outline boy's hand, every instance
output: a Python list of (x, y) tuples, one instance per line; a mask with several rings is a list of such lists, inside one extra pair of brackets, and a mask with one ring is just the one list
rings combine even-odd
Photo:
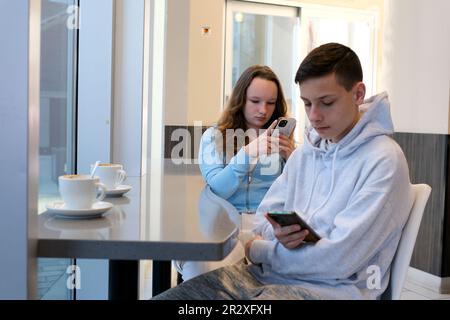
[(245, 256), (252, 264), (256, 264), (250, 258), (250, 249), (252, 244), (254, 240), (259, 240), (264, 239), (260, 236), (258, 235), (256, 236), (250, 240), (245, 244)]
[(308, 235), (309, 231), (305, 229), (303, 231), (300, 226), (301, 225), (295, 224), (283, 227), (282, 227), (276, 222), (272, 219), (266, 213), (265, 216), (266, 218), (272, 226), (274, 230), (274, 235), (282, 245), (288, 249), (293, 249), (297, 247), (302, 244), (306, 236)]

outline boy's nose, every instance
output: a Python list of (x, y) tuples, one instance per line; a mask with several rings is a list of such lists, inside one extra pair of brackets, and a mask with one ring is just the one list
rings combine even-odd
[(309, 111), (308, 117), (311, 122), (315, 122), (320, 121), (322, 120), (322, 116), (319, 110), (316, 106), (311, 106), (310, 110)]

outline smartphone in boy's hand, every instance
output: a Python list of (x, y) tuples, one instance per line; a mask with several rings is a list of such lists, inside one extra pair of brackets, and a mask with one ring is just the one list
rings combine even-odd
[(268, 212), (268, 216), (276, 222), (282, 227), (294, 224), (299, 224), (302, 229), (306, 229), (310, 232), (307, 235), (304, 240), (306, 242), (310, 242), (314, 243), (320, 240), (321, 238), (296, 212), (292, 211), (271, 211), (273, 212)]

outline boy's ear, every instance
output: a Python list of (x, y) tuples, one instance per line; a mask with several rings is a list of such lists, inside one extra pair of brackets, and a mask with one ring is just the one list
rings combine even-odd
[(366, 90), (365, 84), (363, 82), (359, 82), (355, 85), (354, 90), (354, 96), (355, 102), (358, 106), (364, 103), (364, 101)]

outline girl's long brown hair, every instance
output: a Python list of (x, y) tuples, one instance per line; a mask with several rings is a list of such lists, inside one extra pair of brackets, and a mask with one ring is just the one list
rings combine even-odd
[[(245, 131), (248, 130), (244, 114), (244, 109), (247, 99), (247, 90), (254, 78), (259, 78), (274, 82), (277, 87), (277, 97), (275, 105), (275, 109), (271, 117), (264, 126), (264, 128), (269, 127), (272, 122), (280, 117), (286, 116), (287, 112), (287, 104), (285, 100), (281, 84), (275, 73), (268, 66), (254, 65), (246, 69), (239, 78), (234, 87), (231, 95), (221, 115), (217, 124), (217, 127), (221, 134), (222, 141), (216, 141), (217, 143), (223, 145), (217, 150), (223, 150), (224, 154), (227, 145), (227, 141), (226, 129), (241, 129)], [(233, 142), (234, 146), (234, 156), (240, 148), (240, 147)]]

